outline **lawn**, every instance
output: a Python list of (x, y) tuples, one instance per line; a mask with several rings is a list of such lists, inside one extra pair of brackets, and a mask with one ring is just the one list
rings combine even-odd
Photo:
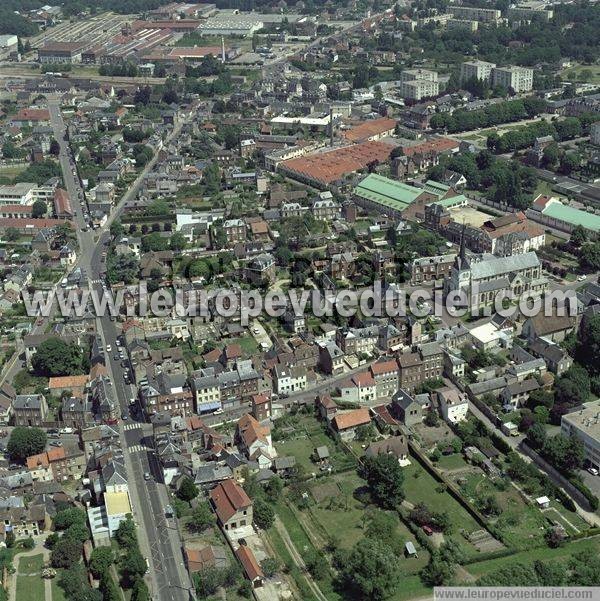
[(244, 357), (247, 358), (254, 356), (256, 354), (258, 346), (256, 341), (251, 335), (246, 336), (230, 340), (229, 344), (239, 344), (241, 348)]
[(404, 485), (406, 500), (412, 504), (425, 503), (430, 510), (437, 512), (447, 512), (452, 526), (452, 533), (449, 537), (457, 542), (469, 556), (476, 554), (476, 548), (461, 535), (461, 529), (469, 533), (482, 528), (469, 513), (444, 489), (444, 485), (435, 480), (418, 462), (416, 458), (411, 457), (412, 464), (404, 469), (405, 476)]
[(311, 415), (299, 413), (295, 415), (288, 415), (276, 420), (276, 429), (277, 433), (274, 437), (274, 445), (279, 456), (294, 456), (298, 464), (308, 473), (319, 473), (319, 468), (311, 459), (314, 449), (320, 446), (325, 446), (329, 449), (331, 466), (337, 471), (349, 469), (355, 467), (355, 461), (330, 437), (325, 433), (323, 424)]
[(44, 564), (43, 554), (40, 554), (32, 556), (24, 556), (19, 558), (18, 569), (19, 574), (27, 575), (40, 574)]
[[(341, 548), (350, 549), (355, 543), (364, 538), (364, 531), (369, 508), (354, 498), (353, 494), (356, 489), (365, 486), (365, 481), (355, 474), (345, 474), (326, 479), (322, 479), (314, 483), (313, 490), (327, 483), (332, 483), (339, 486), (340, 491), (338, 495), (325, 499), (319, 503), (311, 505), (309, 511), (317, 526), (331, 538), (336, 540)], [(419, 552), (419, 558), (414, 558), (402, 560), (402, 568), (407, 573), (415, 574), (427, 564), (429, 556), (425, 549), (420, 549), (414, 537), (402, 521), (398, 520), (396, 531), (396, 538), (400, 539), (402, 543), (412, 540)]]
[(59, 576), (60, 572), (55, 578), (51, 580), (52, 601), (67, 601), (63, 590), (58, 584)]
[(600, 538), (593, 538), (576, 541), (566, 544), (565, 546), (553, 549), (546, 546), (531, 550), (519, 552), (515, 554), (500, 558), (474, 563), (464, 566), (467, 571), (475, 576), (481, 576), (497, 570), (503, 567), (517, 563), (531, 563), (536, 560), (547, 560), (558, 559), (565, 560), (577, 553), (590, 548), (600, 552)]
[(18, 575), (16, 589), (16, 599), (19, 601), (39, 601), (44, 598), (44, 580), (39, 576)]
[(12, 180), (29, 166), (26, 162), (25, 164), (5, 166), (0, 169), (0, 177), (4, 177), (8, 178)]
[(442, 470), (454, 470), (463, 469), (469, 467), (461, 453), (455, 453), (451, 455), (442, 456), (438, 462), (434, 465)]

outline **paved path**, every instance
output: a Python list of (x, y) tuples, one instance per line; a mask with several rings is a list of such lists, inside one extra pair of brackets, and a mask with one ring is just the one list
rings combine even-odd
[(301, 569), (304, 574), (307, 584), (315, 596), (320, 601), (327, 601), (327, 599), (309, 573), (303, 560), (297, 549), (295, 547), (284, 525), (278, 516), (276, 516), (274, 526), (281, 537), (285, 546), (297, 567)]
[[(36, 547), (35, 548), (15, 555), (13, 562), (14, 571), (9, 580), (8, 601), (16, 601), (16, 595), (17, 581), (19, 574), (19, 567), (20, 559), (24, 557), (33, 557), (39, 555), (43, 555), (44, 563), (48, 562), (50, 555), (50, 551), (44, 547)], [(52, 601), (51, 583), (51, 579), (44, 579), (45, 601)], [(34, 574), (26, 574), (30, 576)]]

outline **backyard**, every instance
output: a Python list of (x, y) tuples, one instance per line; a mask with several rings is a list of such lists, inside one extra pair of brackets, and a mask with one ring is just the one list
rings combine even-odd
[(319, 472), (319, 467), (313, 460), (313, 454), (316, 447), (326, 446), (330, 452), (329, 463), (334, 471), (340, 471), (354, 469), (356, 464), (354, 459), (346, 453), (340, 445), (325, 432), (323, 424), (312, 415), (299, 412), (294, 415), (287, 415), (276, 420), (273, 432), (273, 441), (279, 456), (294, 456), (298, 465), (307, 473)]
[(18, 563), (16, 575), (16, 599), (19, 601), (39, 601), (44, 598), (44, 590), (45, 586), (41, 574), (44, 564), (43, 556), (41, 553), (33, 556), (25, 556), (18, 558)]

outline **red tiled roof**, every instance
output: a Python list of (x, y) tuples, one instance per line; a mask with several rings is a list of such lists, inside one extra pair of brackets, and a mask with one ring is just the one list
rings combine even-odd
[(413, 146), (403, 147), (404, 156), (410, 157), (419, 154), (440, 153), (449, 151), (459, 147), (459, 142), (448, 138), (439, 138), (431, 140)]
[(389, 360), (387, 361), (378, 362), (370, 366), (371, 374), (374, 376), (395, 371), (398, 371), (398, 365), (396, 360)]
[(14, 121), (50, 121), (50, 114), (48, 109), (44, 109), (22, 108), (17, 114)]
[(75, 376), (51, 377), (49, 379), (49, 386), (48, 384), (50, 390), (64, 388), (64, 389), (84, 387), (87, 384), (89, 377), (88, 375), (79, 375)]
[(56, 188), (54, 195), (54, 210), (57, 215), (66, 214), (72, 215), (71, 202), (68, 194), (66, 190), (62, 188)]
[(287, 170), (323, 183), (328, 184), (338, 180), (346, 175), (365, 168), (373, 161), (387, 161), (394, 146), (377, 141), (369, 141), (326, 152), (316, 153), (302, 157), (283, 161), (280, 166)]
[(389, 131), (394, 130), (397, 122), (393, 119), (383, 117), (381, 118), (367, 121), (356, 126), (345, 132), (344, 136), (348, 141), (357, 142), (363, 140), (368, 140), (370, 137), (382, 134)]
[(257, 420), (250, 414), (244, 414), (239, 420), (237, 425), (239, 434), (248, 449), (256, 440), (265, 440), (270, 433), (270, 429), (265, 426), (261, 426)]
[(251, 506), (251, 502), (248, 496), (238, 483), (231, 479), (223, 481), (210, 491), (210, 497), (215, 509), (215, 511), (221, 523), (225, 523), (235, 515), (237, 511)]
[(236, 556), (242, 565), (245, 573), (248, 578), (252, 582), (259, 578), (264, 578), (264, 574), (251, 549), (245, 545), (241, 545), (235, 552)]
[(174, 48), (169, 52), (168, 56), (174, 58), (202, 58), (206, 56), (211, 55), (216, 57), (221, 55), (222, 48), (218, 46), (206, 46), (204, 47), (178, 47)]
[(344, 413), (340, 413), (336, 414), (332, 421), (333, 421), (335, 428), (339, 431), (345, 430), (370, 423), (371, 419), (368, 408), (364, 407)]
[(237, 343), (226, 345), (225, 350), (225, 357), (228, 359), (234, 359), (242, 356), (242, 352), (241, 345)]
[(49, 228), (68, 223), (70, 226), (70, 222), (59, 219), (39, 219), (17, 218), (0, 218), (0, 229), (4, 229), (12, 227), (19, 229), (31, 228), (32, 231), (39, 229)]
[(375, 386), (375, 381), (369, 372), (363, 372), (356, 374), (352, 377), (352, 382), (358, 387)]

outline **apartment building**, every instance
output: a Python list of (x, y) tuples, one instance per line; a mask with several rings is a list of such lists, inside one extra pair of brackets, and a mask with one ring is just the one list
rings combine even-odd
[(439, 82), (425, 79), (414, 79), (416, 80), (401, 81), (399, 88), (399, 92), (402, 98), (406, 100), (419, 101), (425, 98), (433, 97), (439, 95)]
[(493, 9), (477, 7), (459, 6), (453, 6), (449, 8), (449, 12), (455, 16), (456, 18), (468, 20), (473, 20), (486, 23), (490, 23), (499, 21), (501, 17), (501, 11), (497, 9)]
[(491, 78), (492, 70), (496, 67), (495, 63), (477, 60), (473, 61), (468, 61), (461, 64), (460, 73), (460, 77), (461, 81), (466, 81), (472, 79), (487, 81)]
[(571, 413), (562, 416), (561, 421), (561, 430), (563, 435), (568, 436), (575, 436), (583, 443), (584, 449), (584, 458), (589, 464), (597, 469), (600, 469), (600, 402), (595, 402)]
[(495, 67), (492, 71), (492, 85), (497, 86), (502, 86), (507, 89), (511, 89), (516, 93), (527, 92), (533, 90), (533, 69), (517, 66), (508, 66), (506, 67)]

